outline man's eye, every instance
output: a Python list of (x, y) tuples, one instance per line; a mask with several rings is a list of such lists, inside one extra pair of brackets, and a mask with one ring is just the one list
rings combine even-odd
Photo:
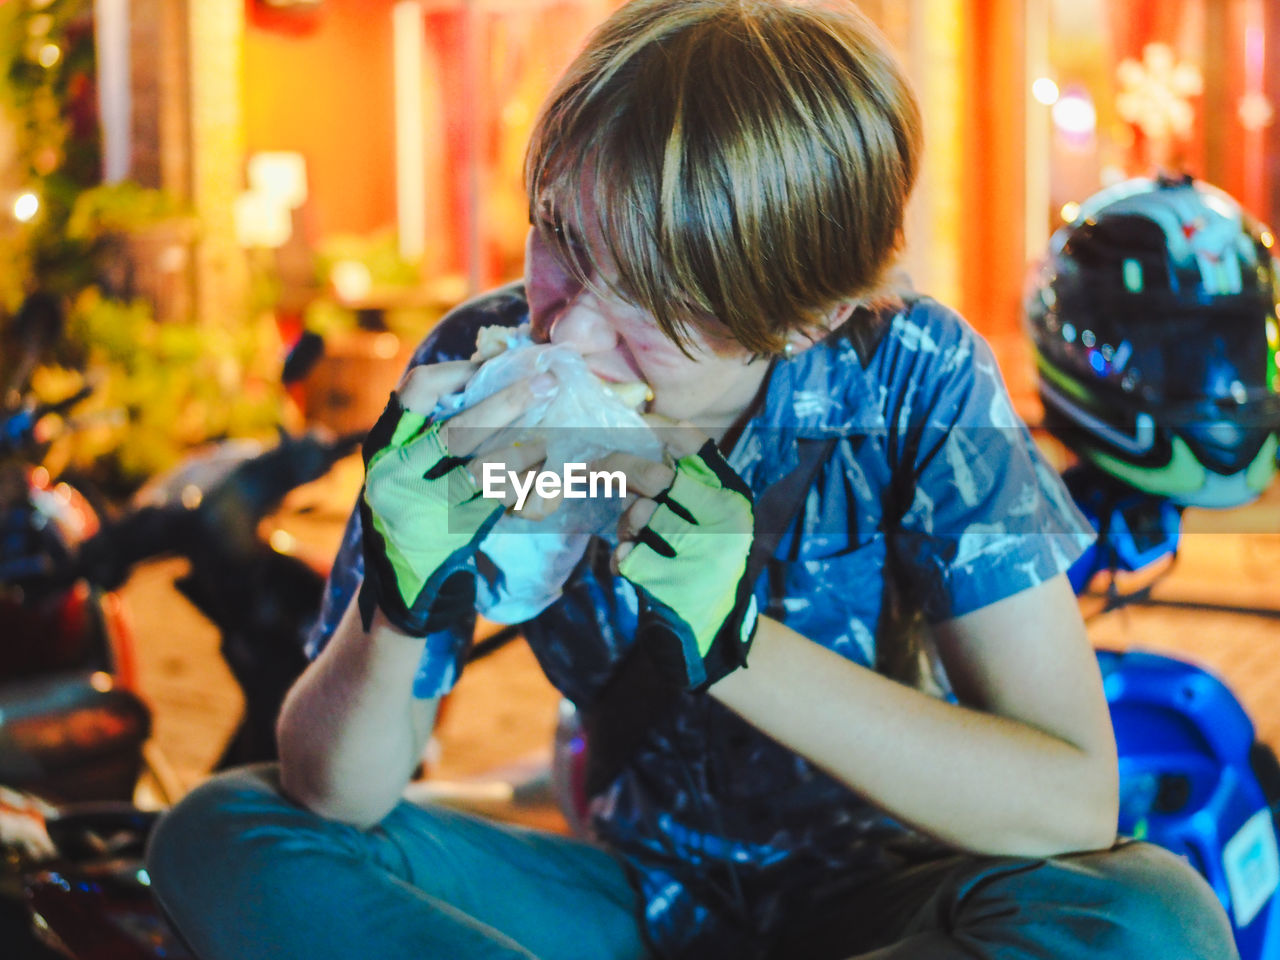
[(536, 224), (537, 228), (545, 234), (554, 236), (558, 244), (574, 248), (580, 246), (573, 235), (562, 222), (549, 218), (539, 218)]
[(568, 229), (563, 222), (554, 222), (553, 229), (558, 241), (576, 253), (585, 249), (583, 245), (575, 233)]
[(563, 222), (553, 221), (546, 224), (554, 235), (560, 248), (568, 253), (576, 267), (585, 272), (591, 272), (591, 261), (585, 245), (575, 232), (566, 227)]

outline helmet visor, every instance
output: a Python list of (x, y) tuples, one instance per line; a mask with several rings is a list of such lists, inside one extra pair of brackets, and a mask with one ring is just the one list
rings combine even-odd
[(1166, 422), (1234, 421), (1242, 427), (1273, 429), (1280, 427), (1280, 371), (1277, 367), (1277, 322), (1273, 306), (1267, 303), (1265, 323), (1257, 298), (1239, 297), (1224, 303), (1221, 298), (1211, 307), (1198, 310), (1175, 308), (1144, 313), (1140, 307), (1109, 331), (1117, 343), (1102, 343), (1086, 330), (1081, 337), (1085, 360), (1100, 378), (1115, 385), (1144, 405), (1158, 408)]

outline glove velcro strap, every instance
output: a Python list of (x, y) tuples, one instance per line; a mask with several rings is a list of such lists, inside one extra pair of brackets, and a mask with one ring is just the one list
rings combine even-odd
[(747, 656), (755, 636), (758, 624), (758, 605), (754, 592), (749, 592), (744, 601), (736, 606), (734, 615), (720, 630), (703, 660), (706, 678), (699, 690), (704, 689), (734, 670), (747, 667)]
[(712, 640), (708, 649), (703, 652), (688, 624), (668, 607), (641, 589), (641, 610), (638, 627), (638, 643), (664, 679), (675, 686), (701, 692), (736, 669), (746, 667), (748, 653), (758, 626), (758, 606), (754, 594), (746, 595), (745, 602), (737, 606)]
[[(407, 636), (421, 637), (445, 629), (475, 610), (474, 553), (468, 544), (458, 548), (426, 581), (411, 603), (406, 602), (396, 585), (396, 575), (387, 555), (382, 535), (370, 524), (367, 507), (362, 504), (361, 512), (364, 529), (362, 538), (365, 563), (365, 572), (358, 599), (363, 628), (370, 630), (374, 609), (381, 609), (388, 621)], [(482, 539), (497, 519), (496, 515), (477, 534), (474, 542)]]
[(751, 491), (726, 463), (713, 443), (709, 442), (696, 454), (680, 459), (671, 486), (653, 499), (659, 504), (648, 522), (635, 538), (635, 546), (619, 565), (619, 572), (636, 586), (641, 601), (640, 640), (660, 672), (680, 687), (701, 690), (743, 664), (758, 621), (754, 595), (746, 573), (755, 531)]
[(676, 688), (701, 688), (707, 681), (706, 669), (695, 638), (687, 623), (670, 608), (646, 593), (641, 593), (641, 608), (638, 625), (637, 640), (661, 677)]
[(401, 404), (397, 395), (392, 393), (383, 411), (374, 425), (367, 434), (362, 444), (362, 456), (367, 469), (373, 461), (390, 449), (401, 446), (424, 428), (427, 422), (427, 416), (409, 411)]

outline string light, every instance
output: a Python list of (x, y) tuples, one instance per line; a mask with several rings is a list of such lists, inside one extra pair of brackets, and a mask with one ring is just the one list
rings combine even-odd
[(15, 218), (21, 222), (29, 222), (35, 216), (39, 209), (39, 201), (35, 194), (30, 192), (24, 192), (15, 199), (12, 210)]
[(1032, 82), (1032, 95), (1036, 101), (1046, 106), (1052, 106), (1059, 99), (1059, 89), (1057, 85), (1051, 78), (1041, 77)]

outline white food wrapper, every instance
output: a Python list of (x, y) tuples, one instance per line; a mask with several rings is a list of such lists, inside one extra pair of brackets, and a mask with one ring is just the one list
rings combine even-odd
[[(530, 406), (523, 416), (479, 448), (477, 454), (506, 447), (518, 436), (523, 441), (540, 438), (546, 445), (546, 461), (542, 469), (564, 475), (565, 463), (589, 463), (615, 450), (661, 461), (665, 448), (637, 411), (627, 406), (588, 369), (583, 357), (567, 346), (533, 344), (522, 326), (511, 333), (506, 351), (484, 363), (461, 392), (441, 400), (436, 416), (450, 417), (511, 384), (549, 371), (558, 382), (551, 394)], [(614, 541), (616, 523), (626, 503), (620, 498), (563, 499), (558, 508), (544, 520), (529, 520), (510, 513), (504, 514), (478, 548), (490, 564), (481, 563), (477, 586), (477, 612), (498, 623), (520, 623), (535, 616), (560, 597), (564, 583), (583, 555), (592, 534)]]

